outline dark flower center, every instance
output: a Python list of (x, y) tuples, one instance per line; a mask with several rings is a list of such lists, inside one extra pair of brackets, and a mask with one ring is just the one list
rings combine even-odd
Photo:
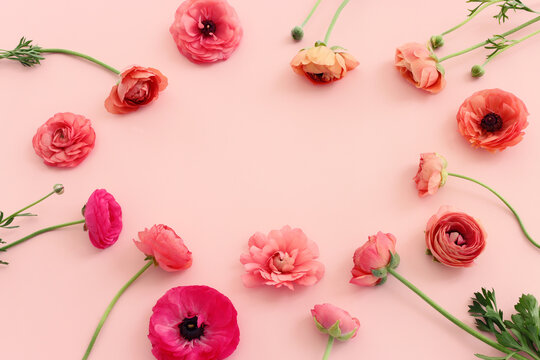
[(187, 340), (190, 341), (201, 338), (204, 334), (204, 323), (198, 328), (198, 318), (199, 317), (195, 316), (190, 318), (185, 318), (178, 326), (182, 337)]
[(310, 72), (306, 73), (311, 79), (317, 82), (328, 82), (331, 80), (329, 76), (323, 73), (308, 73)]
[(204, 37), (208, 37), (214, 35), (216, 31), (216, 24), (211, 20), (204, 20), (200, 23), (202, 23), (202, 27), (200, 27), (200, 31), (203, 35)]
[(457, 231), (453, 231), (448, 233), (450, 242), (454, 243), (455, 245), (462, 246), (466, 245), (466, 241), (464, 237), (458, 232)]
[(494, 132), (499, 130), (502, 128), (503, 124), (502, 118), (497, 114), (493, 113), (489, 113), (483, 117), (481, 121), (481, 128), (488, 132)]

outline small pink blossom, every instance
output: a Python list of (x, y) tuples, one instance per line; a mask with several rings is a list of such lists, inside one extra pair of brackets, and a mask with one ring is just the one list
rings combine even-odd
[(317, 305), (315, 305), (311, 312), (317, 327), (320, 331), (333, 337), (343, 341), (355, 337), (360, 326), (360, 323), (358, 319), (351, 316), (347, 311), (328, 303)]
[(442, 155), (435, 153), (421, 153), (420, 158), (419, 167), (416, 175), (414, 179), (419, 196), (422, 197), (435, 194), (441, 186), (443, 186), (446, 182), (448, 174), (446, 170), (447, 165), (447, 161)]
[(396, 243), (396, 239), (395, 236), (389, 233), (386, 234), (379, 231), (376, 235), (369, 236), (369, 238), (367, 242), (355, 251), (353, 258), (354, 266), (351, 272), (352, 276), (351, 283), (362, 286), (374, 286), (381, 283), (382, 279), (373, 275), (372, 270), (377, 270), (388, 267), (392, 259), (390, 255), (396, 253), (395, 247)]
[(404, 79), (418, 88), (434, 94), (440, 92), (445, 86), (446, 82), (444, 76), (444, 72), (438, 62), (431, 56), (430, 52), (426, 46), (418, 43), (407, 43), (397, 48), (395, 56), (395, 66)]
[(117, 241), (122, 229), (122, 211), (120, 206), (113, 196), (104, 189), (97, 189), (90, 196), (84, 208), (85, 225), (91, 242), (96, 248), (103, 249), (110, 247)]

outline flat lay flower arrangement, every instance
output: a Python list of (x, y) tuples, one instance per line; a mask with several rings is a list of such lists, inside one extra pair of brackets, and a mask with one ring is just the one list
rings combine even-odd
[(53, 2), (1, 5), (5, 19), (0, 37), (0, 68), (3, 78), (2, 165), (0, 215), (0, 275), (4, 331), (0, 337), (2, 356), (8, 359), (44, 358), (197, 360), (301, 358), (422, 358), (540, 359), (540, 269), (540, 229), (537, 212), (540, 141), (537, 119), (538, 40), (540, 2), (516, 0), (473, 0), (451, 3), (420, 0), (388, 6), (358, 0), (261, 3), (238, 0), (190, 0), (153, 4), (96, 1), (92, 4)]

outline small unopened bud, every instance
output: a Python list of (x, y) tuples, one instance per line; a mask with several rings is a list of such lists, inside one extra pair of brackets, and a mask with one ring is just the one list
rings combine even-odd
[(444, 41), (443, 36), (439, 35), (433, 35), (430, 40), (431, 46), (435, 49), (443, 46), (444, 45)]
[(485, 69), (480, 65), (474, 65), (471, 69), (471, 75), (474, 77), (482, 77), (485, 73)]
[(303, 29), (299, 26), (295, 26), (291, 31), (292, 38), (296, 41), (299, 41), (303, 39), (304, 33)]
[(59, 195), (64, 193), (64, 186), (61, 184), (55, 184), (53, 188), (54, 192)]

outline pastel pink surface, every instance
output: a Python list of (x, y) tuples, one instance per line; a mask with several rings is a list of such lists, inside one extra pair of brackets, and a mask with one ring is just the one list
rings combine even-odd
[[(359, 319), (362, 325), (354, 341), (335, 345), (330, 359), (471, 359), (474, 353), (498, 355), (486, 345), (467, 335), (432, 310), (392, 277), (382, 287), (363, 288), (349, 284), (353, 252), (378, 230), (395, 234), (401, 261), (399, 271), (455, 315), (472, 325), (466, 309), (471, 295), (483, 286), (496, 289), (500, 308), (509, 314), (522, 291), (540, 296), (540, 284), (530, 280), (540, 275), (539, 254), (526, 240), (511, 213), (497, 198), (477, 185), (451, 177), (435, 195), (419, 199), (413, 180), (421, 152), (438, 152), (448, 160), (448, 170), (478, 178), (493, 186), (519, 211), (531, 235), (540, 239), (538, 215), (540, 163), (540, 139), (538, 90), (540, 39), (534, 38), (509, 50), (488, 65), (483, 79), (470, 79), (469, 68), (485, 59), (482, 50), (445, 62), (447, 87), (437, 95), (430, 95), (406, 83), (393, 66), (395, 47), (410, 41), (422, 42), (462, 20), (467, 13), (464, 1), (449, 2), (420, 0), (386, 6), (378, 2), (349, 2), (332, 34), (330, 45), (342, 45), (361, 63), (341, 81), (319, 88), (292, 72), (289, 62), (300, 49), (322, 38), (338, 1), (324, 1), (306, 28), (303, 43), (292, 42), (289, 30), (305, 16), (313, 2), (231, 0), (245, 32), (241, 44), (228, 60), (207, 66), (193, 64), (180, 54), (168, 31), (180, 2), (104, 1), (84, 2), (55, 0), (6, 3), (2, 7), (1, 48), (12, 48), (24, 34), (43, 47), (59, 47), (82, 51), (122, 70), (135, 64), (160, 69), (170, 82), (155, 102), (127, 115), (110, 115), (102, 104), (118, 78), (105, 69), (65, 55), (48, 54), (42, 65), (32, 69), (1, 60), (2, 85), (2, 166), (0, 211), (12, 212), (46, 194), (58, 181), (66, 186), (65, 194), (52, 197), (33, 209), (40, 217), (17, 219), (20, 230), (0, 230), (0, 237), (9, 243), (39, 228), (81, 218), (80, 210), (94, 188), (107, 188), (122, 206), (124, 227), (116, 245), (102, 252), (91, 245), (81, 225), (44, 234), (1, 255), (11, 265), (0, 269), (4, 331), (0, 337), (3, 359), (80, 359), (104, 310), (116, 292), (143, 264), (144, 255), (131, 242), (138, 232), (157, 223), (169, 224), (184, 240), (193, 254), (193, 267), (173, 274), (151, 267), (119, 300), (97, 341), (90, 359), (153, 360), (147, 335), (152, 306), (170, 287), (201, 284), (212, 286), (230, 298), (237, 310), (242, 339), (229, 360), (277, 359), (286, 347), (288, 359), (321, 359), (327, 341), (314, 326), (309, 311), (315, 303), (336, 303)], [(285, 224), (301, 228), (317, 245), (327, 272), (318, 284), (292, 291), (267, 287), (245, 288), (241, 280), (244, 269), (238, 260), (252, 234), (279, 228)], [(472, 148), (457, 131), (456, 114), (462, 101), (478, 90), (500, 87), (522, 99), (531, 115), (522, 142), (497, 154)], [(427, 220), (445, 203), (478, 217), (489, 235), (487, 246), (473, 268), (453, 269), (434, 263), (425, 253), (424, 231)], [(57, 112), (73, 112), (89, 118), (99, 140), (89, 157), (74, 169), (49, 168), (34, 153), (31, 140), (37, 128)], [(458, 51), (513, 25), (497, 25), (491, 9), (448, 38), (440, 53)], [(426, 8), (435, 15), (417, 18)], [(515, 24), (527, 17), (511, 14)], [(527, 4), (538, 8), (538, 0)]]

